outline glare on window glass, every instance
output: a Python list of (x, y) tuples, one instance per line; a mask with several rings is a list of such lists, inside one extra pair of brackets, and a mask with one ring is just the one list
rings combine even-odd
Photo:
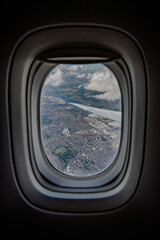
[(109, 168), (112, 164), (117, 156), (120, 144), (121, 132), (121, 122), (122, 118), (121, 107), (121, 92), (116, 78), (112, 71), (102, 63), (96, 64), (59, 64), (52, 69), (46, 78), (42, 87), (40, 101), (40, 124), (42, 145), (46, 156), (52, 167), (64, 174), (77, 177), (83, 177), (92, 176), (100, 173)]

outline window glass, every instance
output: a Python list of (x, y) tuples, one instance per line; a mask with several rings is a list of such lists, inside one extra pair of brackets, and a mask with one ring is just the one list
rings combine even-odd
[(121, 94), (118, 82), (112, 71), (102, 63), (92, 64), (60, 64), (55, 66), (49, 73), (46, 78), (42, 87), (40, 99), (40, 127), (42, 144), (46, 157), (51, 165), (53, 167), (62, 173), (76, 177), (83, 177), (92, 176), (100, 173), (109, 168), (116, 158), (120, 146), (121, 132), (122, 109), (121, 102)]

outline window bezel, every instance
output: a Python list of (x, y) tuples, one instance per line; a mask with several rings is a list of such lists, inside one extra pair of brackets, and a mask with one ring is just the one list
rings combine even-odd
[[(115, 160), (114, 160), (112, 165), (107, 169), (101, 173), (93, 176), (85, 177), (75, 177), (64, 174), (53, 168), (47, 159), (44, 153), (43, 146), (41, 139), (39, 117), (40, 119), (40, 94), (43, 83), (45, 81), (45, 77), (49, 72), (51, 67), (51, 63), (41, 63), (35, 74), (33, 73), (34, 77), (30, 76), (30, 79), (33, 79), (33, 83), (29, 89), (28, 88), (28, 93), (32, 94), (27, 98), (32, 100), (30, 104), (31, 109), (27, 110), (31, 112), (31, 119), (29, 119), (33, 127), (31, 131), (32, 133), (33, 145), (33, 149), (35, 157), (36, 164), (40, 173), (54, 185), (58, 185), (62, 187), (73, 188), (77, 188), (77, 191), (83, 192), (83, 188), (93, 188), (109, 184), (109, 182), (116, 178), (120, 173), (124, 164), (126, 157), (127, 142), (129, 131), (129, 124), (130, 120), (129, 115), (129, 108), (128, 104), (129, 102), (128, 98), (127, 81), (124, 74), (120, 68), (114, 61), (109, 64), (110, 69), (114, 69), (114, 73), (118, 76), (121, 88), (123, 98), (122, 101), (122, 109), (124, 109), (122, 119), (121, 140), (118, 153)], [(67, 59), (66, 63), (70, 62), (70, 59)], [(124, 147), (121, 150), (121, 144)], [(127, 126), (124, 129), (123, 125)], [(54, 62), (53, 65), (54, 68)]]
[[(10, 105), (10, 116), (12, 143), (15, 171), (20, 188), (26, 197), (32, 204), (48, 210), (57, 211), (82, 212), (102, 211), (112, 209), (120, 206), (126, 202), (134, 193), (138, 183), (142, 166), (146, 107), (146, 78), (143, 58), (142, 53), (136, 42), (132, 38), (122, 31), (107, 27), (101, 26), (84, 26), (63, 26), (46, 28), (35, 31), (24, 37), (19, 43), (15, 49), (10, 66), (10, 83), (9, 87)], [(31, 115), (30, 108), (31, 110), (30, 100), (28, 97), (26, 89), (30, 88), (31, 85), (30, 76), (33, 81), (33, 76), (39, 68), (39, 64), (44, 65), (43, 61), (38, 60), (38, 56), (49, 49), (67, 48), (73, 46), (89, 46), (93, 49), (99, 47), (116, 52), (121, 57), (120, 61), (116, 61), (117, 66), (121, 69), (127, 80), (126, 82), (128, 91), (128, 105), (129, 110), (127, 120), (129, 129), (127, 133), (126, 152), (126, 160), (119, 174), (111, 183), (107, 182), (100, 183), (97, 186), (93, 184), (84, 188), (83, 184), (61, 186), (61, 181), (53, 186), (53, 182), (41, 173), (37, 167), (37, 163), (34, 159), (36, 157), (33, 150), (34, 141), (31, 133), (34, 127), (28, 119)], [(115, 75), (116, 73), (114, 67), (110, 66)]]

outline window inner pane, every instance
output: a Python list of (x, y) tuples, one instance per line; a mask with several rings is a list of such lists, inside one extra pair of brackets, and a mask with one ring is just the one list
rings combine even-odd
[(69, 176), (82, 177), (92, 176), (100, 173), (109, 168), (116, 158), (120, 146), (121, 132), (122, 109), (121, 102), (121, 93), (117, 79), (111, 70), (102, 63), (92, 64), (60, 64), (54, 67), (47, 76), (42, 87), (40, 99), (40, 127), (42, 144), (46, 157), (51, 165), (57, 170)]

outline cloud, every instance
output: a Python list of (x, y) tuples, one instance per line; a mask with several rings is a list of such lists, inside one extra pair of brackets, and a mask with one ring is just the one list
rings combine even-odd
[(85, 74), (79, 74), (78, 73), (77, 78), (84, 78), (85, 76)]
[(46, 82), (47, 85), (58, 86), (64, 83), (63, 75), (62, 71), (58, 68), (55, 68), (53, 73), (50, 74), (47, 79)]
[(74, 75), (74, 76), (78, 75), (78, 73), (73, 71), (68, 72), (69, 75)]
[(84, 66), (82, 65), (72, 65), (69, 67), (68, 68), (69, 71), (73, 71), (74, 72), (75, 71), (82, 70)]
[(119, 99), (121, 95), (120, 92), (119, 86), (117, 81), (115, 77), (112, 72), (108, 69), (106, 69), (102, 71), (98, 71), (93, 74), (91, 78), (89, 83), (85, 86), (85, 89), (100, 92), (102, 92), (102, 94), (97, 95), (93, 96), (98, 99), (102, 99), (113, 100)]
[(94, 75), (92, 73), (88, 73), (87, 77), (85, 78), (88, 79), (92, 79), (90, 78)]
[(106, 92), (103, 94), (93, 96), (98, 99), (104, 99), (109, 100), (113, 100), (113, 101), (120, 98), (120, 94), (116, 92)]
[(73, 72), (78, 70), (78, 65), (73, 65), (69, 67), (68, 68), (69, 71), (73, 71)]

